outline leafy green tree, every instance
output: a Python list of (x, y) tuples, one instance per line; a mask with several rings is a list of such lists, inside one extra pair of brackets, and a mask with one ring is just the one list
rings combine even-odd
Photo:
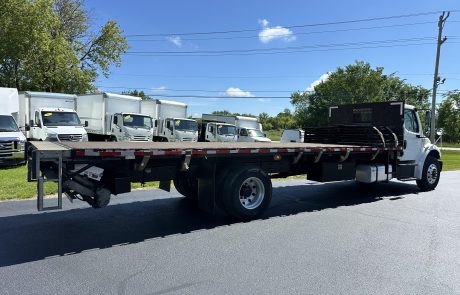
[(100, 72), (107, 77), (110, 73), (110, 66), (121, 64), (121, 56), (128, 48), (127, 42), (116, 22), (111, 20), (102, 26), (98, 32), (89, 31), (90, 20), (81, 0), (1, 0), (0, 5), (0, 85), (8, 87), (14, 87), (20, 90), (34, 90), (76, 93), (84, 93), (95, 89), (93, 84)]
[(460, 142), (460, 90), (451, 91), (444, 95), (444, 100), (439, 106), (437, 115), (437, 119), (436, 128), (443, 128), (444, 132), (443, 137), (444, 140), (450, 142)]
[(308, 126), (323, 126), (327, 124), (328, 119), (328, 110), (329, 106), (334, 105), (352, 103), (377, 102), (396, 100), (403, 100), (418, 107), (424, 108), (428, 107), (428, 103), (429, 91), (421, 86), (413, 86), (393, 74), (387, 75), (383, 74), (383, 67), (372, 68), (370, 64), (360, 61), (342, 68), (339, 67), (335, 72), (330, 73), (328, 79), (315, 86), (313, 91), (308, 92), (296, 92), (291, 95), (291, 102), (295, 107), (295, 118), (297, 125), (305, 127)]
[(144, 100), (148, 100), (152, 98), (148, 96), (143, 92), (145, 91), (139, 91), (135, 89), (135, 90), (126, 91), (122, 92), (122, 94), (129, 95), (142, 98)]

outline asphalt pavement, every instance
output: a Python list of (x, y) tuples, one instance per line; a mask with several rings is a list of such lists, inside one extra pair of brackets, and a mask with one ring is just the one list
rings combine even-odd
[(261, 219), (246, 223), (234, 222), (228, 218), (211, 216), (196, 209), (175, 192), (169, 193), (158, 190), (134, 192), (114, 197), (108, 208), (96, 210), (81, 202), (72, 204), (64, 200), (64, 210), (37, 214), (35, 201), (0, 202), (0, 294), (460, 294), (460, 171), (442, 173), (439, 185), (435, 191), (420, 193), (413, 182), (378, 184), (370, 188), (363, 188), (353, 182), (322, 184), (299, 180), (274, 181), (274, 192), (271, 207)]

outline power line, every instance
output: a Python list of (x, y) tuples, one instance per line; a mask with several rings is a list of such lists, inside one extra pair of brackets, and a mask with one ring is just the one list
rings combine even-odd
[[(432, 21), (428, 21), (426, 22), (420, 22), (400, 24), (367, 27), (353, 28), (344, 29), (328, 30), (319, 31), (303, 32), (296, 32), (295, 35), (307, 35), (327, 33), (344, 32), (353, 31), (368, 30), (377, 29), (398, 27), (419, 25), (426, 24), (432, 24), (437, 23)], [(181, 38), (181, 41), (197, 41), (218, 40), (226, 40), (243, 39), (247, 39), (258, 38), (258, 35), (252, 35), (250, 36), (243, 36), (221, 37), (199, 38)], [(166, 37), (161, 39), (132, 39), (128, 42), (165, 42), (167, 41)], [(277, 37), (289, 36), (292, 34), (277, 34)]]
[[(154, 74), (142, 74), (120, 73), (112, 73), (111, 76), (115, 76), (152, 77), (167, 78), (180, 79), (182, 78), (187, 79), (191, 79), (195, 78), (200, 79), (281, 79), (285, 78), (287, 79), (296, 78), (317, 78), (321, 76), (321, 74), (315, 75), (249, 75), (245, 76), (227, 75), (219, 75), (215, 76), (203, 75), (176, 75)], [(401, 76), (432, 76), (432, 73), (402, 73), (394, 72)], [(460, 75), (460, 73), (454, 73), (440, 73), (440, 75)], [(448, 79), (455, 79), (450, 77), (445, 77)]]
[[(355, 23), (384, 20), (395, 19), (424, 16), (438, 14), (443, 11), (432, 11), (430, 12), (425, 12), (409, 14), (397, 15), (390, 16), (359, 19), (348, 20), (332, 22), (315, 23), (298, 25), (294, 25), (283, 27), (289, 29), (298, 28), (313, 27), (344, 24)], [(260, 27), (256, 29), (244, 29), (230, 30), (218, 31), (196, 32), (186, 32), (188, 33), (180, 32), (161, 33), (143, 34), (130, 34), (124, 36), (126, 37), (133, 37), (156, 36), (161, 36), (165, 37), (174, 35), (175, 36), (203, 35), (222, 34), (236, 33), (251, 32), (259, 31)], [(460, 10), (451, 10), (451, 12), (456, 12), (460, 11)]]
[[(301, 50), (281, 51), (263, 52), (241, 53), (232, 53), (210, 54), (136, 54), (124, 53), (128, 56), (149, 57), (210, 57), (233, 56), (248, 56), (261, 55), (284, 54), (296, 53), (319, 52), (335, 51), (354, 50), (366, 49), (385, 48), (401, 47), (414, 46), (420, 46), (437, 44), (434, 42), (424, 42), (420, 43), (398, 44), (389, 45), (371, 46), (346, 47), (342, 48), (325, 48), (321, 49)], [(450, 44), (456, 44), (460, 42), (450, 42)]]
[(294, 50), (314, 48), (319, 48), (328, 47), (326, 48), (335, 47), (352, 46), (361, 45), (387, 43), (412, 42), (430, 40), (435, 40), (435, 37), (427, 36), (429, 37), (418, 37), (410, 38), (392, 39), (382, 40), (368, 41), (352, 42), (342, 43), (320, 44), (309, 45), (299, 46), (279, 47), (265, 48), (243, 49), (216, 50), (187, 51), (129, 51), (128, 54), (153, 54), (157, 55), (166, 54), (212, 54), (235, 53), (265, 52), (275, 51)]

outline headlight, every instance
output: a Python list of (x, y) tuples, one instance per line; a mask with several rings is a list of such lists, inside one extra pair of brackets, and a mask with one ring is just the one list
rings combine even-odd
[(58, 141), (58, 135), (54, 133), (50, 133), (49, 135), (48, 133), (45, 140), (48, 141)]
[(88, 135), (87, 134), (83, 134), (82, 137), (82, 141), (88, 141)]
[(26, 148), (25, 147), (26, 142), (24, 141), (20, 141), (19, 143), (19, 147), (20, 151), (22, 151)]

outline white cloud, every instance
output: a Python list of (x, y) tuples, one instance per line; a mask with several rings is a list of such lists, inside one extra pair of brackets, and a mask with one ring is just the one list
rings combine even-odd
[(260, 23), (262, 27), (262, 31), (259, 32), (259, 40), (263, 43), (268, 43), (274, 40), (281, 40), (287, 42), (293, 41), (296, 40), (296, 37), (290, 29), (281, 26), (269, 27), (269, 21), (265, 19), (261, 20), (259, 20), (259, 25)]
[(167, 41), (171, 42), (172, 43), (178, 47), (181, 47), (182, 45), (182, 40), (180, 36), (170, 36), (166, 37)]
[(160, 94), (165, 93), (167, 89), (166, 86), (160, 86), (156, 87), (152, 87), (151, 89), (154, 94)]
[(327, 81), (331, 73), (329, 72), (326, 73), (320, 76), (320, 78), (311, 83), (309, 87), (305, 90), (308, 91), (314, 91), (315, 86), (316, 86), (323, 82)]
[(235, 87), (230, 87), (225, 91), (225, 95), (229, 96), (230, 97), (254, 97), (254, 96), (251, 92), (247, 91), (243, 91), (242, 89)]
[(260, 102), (270, 102), (270, 99), (258, 98), (257, 101)]

